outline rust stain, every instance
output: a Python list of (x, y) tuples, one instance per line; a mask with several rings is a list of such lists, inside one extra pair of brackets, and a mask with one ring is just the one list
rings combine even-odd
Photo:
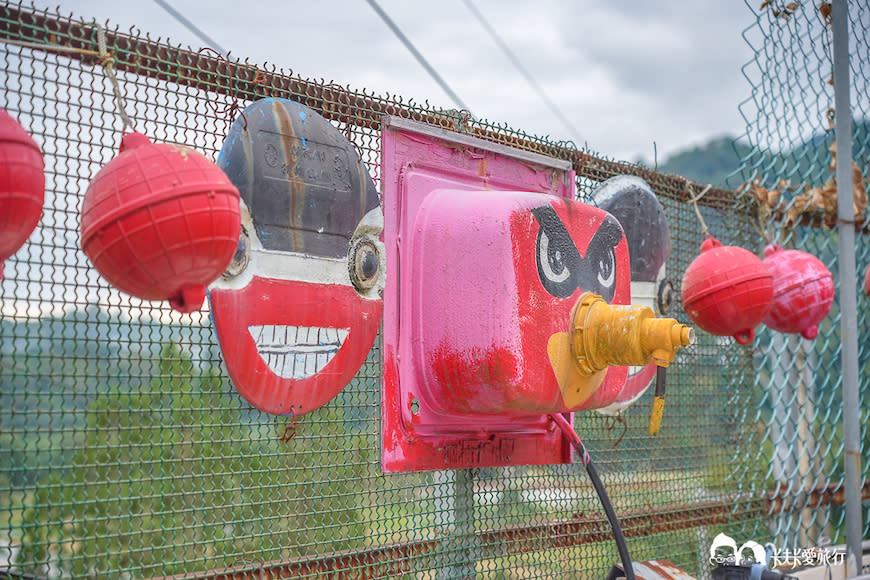
[[(797, 509), (810, 508), (832, 505), (845, 505), (845, 486), (841, 483), (831, 483), (811, 488), (789, 492), (789, 485), (780, 482), (775, 489), (767, 494), (765, 501), (765, 512), (771, 514), (778, 514)], [(870, 479), (864, 480), (861, 490), (861, 497), (862, 501), (870, 499)]]
[(300, 228), (301, 224), (297, 223), (296, 216), (300, 215), (305, 201), (306, 185), (304, 181), (296, 177), (297, 160), (296, 151), (298, 144), (292, 120), (286, 108), (276, 101), (272, 107), (273, 111), (278, 122), (278, 126), (281, 142), (281, 147), (287, 167), (287, 177), (290, 188), (290, 197), (289, 220), (293, 241), (293, 250), (298, 251), (304, 251), (303, 242)]
[(677, 567), (671, 562), (667, 560), (636, 562), (634, 565), (636, 577), (641, 580), (676, 580), (681, 579), (690, 580), (694, 578), (684, 571)]
[[(671, 576), (665, 570), (665, 569), (657, 565), (652, 561), (649, 561), (637, 564), (639, 564), (653, 572), (657, 577), (662, 578), (668, 578)], [(642, 576), (638, 576), (638, 578), (646, 578)], [(637, 570), (634, 571), (637, 573)]]

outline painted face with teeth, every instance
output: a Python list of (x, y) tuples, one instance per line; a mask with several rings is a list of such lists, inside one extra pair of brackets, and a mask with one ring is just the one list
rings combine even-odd
[(354, 377), (372, 346), (381, 320), (384, 255), (380, 237), (383, 223), (376, 189), (353, 145), (325, 119), (300, 104), (282, 99), (263, 99), (246, 108), (230, 129), (217, 162), (239, 189), (242, 197), (242, 235), (232, 265), (209, 291), (213, 321), (228, 372), (238, 392), (250, 403), (267, 414), (302, 415), (327, 403)]

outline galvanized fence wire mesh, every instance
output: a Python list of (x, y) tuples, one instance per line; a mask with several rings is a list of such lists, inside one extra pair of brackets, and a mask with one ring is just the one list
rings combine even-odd
[[(92, 51), (97, 48), (97, 27), (74, 17), (4, 3), (0, 8), (0, 38), (47, 45), (35, 48), (3, 42), (0, 104), (27, 128), (45, 152), (47, 186), (45, 211), (36, 233), (6, 265), (0, 304), (0, 568), (19, 575), (90, 577), (320, 577), (333, 572), (340, 577), (499, 578), (603, 577), (618, 558), (603, 513), (581, 466), (532, 466), (382, 475), (380, 468), (380, 351), (376, 345), (351, 384), (325, 407), (297, 420), (267, 417), (250, 408), (235, 392), (227, 376), (207, 312), (186, 315), (118, 293), (96, 274), (79, 248), (79, 210), (89, 179), (115, 154), (122, 127), (110, 85), (97, 58), (85, 53), (58, 52), (52, 45)], [(577, 428), (596, 459), (636, 560), (667, 558), (693, 574), (707, 575), (710, 539), (722, 530), (735, 536), (765, 529), (771, 513), (792, 514), (765, 499), (772, 483), (781, 477), (768, 467), (777, 446), (816, 428), (814, 445), (827, 447), (818, 460), (827, 468), (820, 481), (836, 481), (836, 376), (820, 371), (806, 398), (817, 406), (814, 416), (771, 389), (756, 369), (780, 358), (765, 347), (743, 348), (701, 332), (697, 344), (684, 350), (671, 368), (664, 427), (656, 439), (645, 434), (651, 400), (649, 393), (618, 420), (593, 413), (577, 415)], [(667, 209), (674, 247), (667, 271), (677, 285), (703, 238), (690, 200), (702, 186), (507, 127), (389, 96), (385, 97), (155, 41), (140, 32), (105, 31), (127, 110), (137, 129), (157, 141), (186, 144), (214, 159), (237, 112), (259, 97), (274, 96), (298, 100), (332, 121), (358, 147), (376, 183), (380, 183), (380, 117), (385, 114), (403, 116), (570, 161), (578, 174), (578, 196), (585, 201), (598, 182), (621, 173), (647, 178)], [(724, 243), (760, 248), (750, 204), (727, 191), (714, 189), (699, 202), (709, 229)], [(823, 367), (836, 352), (836, 336), (826, 329), (804, 358)], [(823, 249), (828, 231), (806, 228), (805, 241)], [(797, 419), (791, 439), (771, 433)], [(796, 464), (805, 456), (790, 449)]]
[[(742, 191), (742, 202), (757, 209), (762, 233), (772, 242), (816, 255), (832, 272), (839, 297), (838, 250), (836, 199), (832, 146), (835, 140), (831, 4), (819, 2), (766, 3), (757, 12), (757, 20), (744, 33), (756, 56), (743, 68), (752, 88), (750, 97), (740, 106), (747, 128), (744, 138), (748, 145), (744, 153), (740, 177), (748, 186)], [(765, 465), (765, 478), (754, 483), (772, 491), (774, 511), (764, 530), (757, 525), (743, 534), (772, 535), (780, 546), (796, 548), (844, 542), (843, 471), (844, 444), (839, 300), (835, 300), (831, 313), (820, 326), (818, 337), (813, 342), (763, 329), (757, 338), (759, 372), (751, 378), (762, 398), (750, 419), (763, 427), (763, 442), (752, 460)], [(870, 5), (866, 1), (848, 2), (853, 175), (856, 198), (861, 198), (870, 178)], [(859, 374), (863, 494), (867, 494), (868, 468), (868, 360), (870, 356), (867, 341), (859, 339)], [(857, 272), (862, 281), (870, 256), (865, 195), (855, 203)], [(870, 325), (870, 306), (859, 289), (858, 314), (859, 337)], [(870, 512), (863, 507), (864, 537), (870, 536)]]

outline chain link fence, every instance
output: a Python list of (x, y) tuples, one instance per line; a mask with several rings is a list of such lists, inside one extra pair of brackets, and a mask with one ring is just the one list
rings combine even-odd
[[(1, 105), (33, 135), (45, 154), (46, 202), (41, 222), (29, 241), (6, 265), (0, 292), (0, 570), (13, 577), (341, 578), (601, 578), (619, 559), (603, 513), (581, 465), (529, 466), (384, 475), (380, 468), (380, 351), (377, 344), (351, 384), (326, 406), (295, 421), (259, 414), (238, 397), (226, 374), (207, 311), (186, 315), (118, 293), (99, 277), (79, 248), (79, 210), (90, 178), (116, 154), (122, 126), (98, 50), (98, 27), (74, 17), (5, 3), (0, 5)], [(705, 334), (671, 366), (664, 426), (655, 439), (645, 433), (653, 397), (649, 393), (617, 419), (591, 413), (576, 415), (576, 427), (599, 466), (635, 560), (668, 559), (694, 575), (707, 576), (710, 541), (719, 532), (758, 540), (799, 530), (813, 546), (819, 529), (835, 540), (843, 518), (836, 486), (840, 480), (836, 309), (813, 344), (762, 333), (753, 348)], [(260, 97), (283, 97), (303, 103), (333, 122), (357, 146), (376, 183), (380, 180), (380, 118), (387, 113), (473, 134), (478, 137), (570, 161), (576, 170), (578, 198), (587, 199), (598, 183), (614, 175), (635, 174), (647, 179), (665, 207), (674, 244), (667, 272), (677, 285), (703, 240), (690, 200), (703, 188), (682, 177), (662, 174), (484, 120), (459, 119), (450, 111), (296, 76), (291, 73), (152, 41), (142, 32), (105, 31), (127, 111), (138, 130), (156, 141), (185, 144), (214, 159), (237, 112)], [(745, 180), (768, 184), (813, 160), (803, 183), (823, 183), (827, 161), (797, 152), (777, 165), (769, 161), (774, 140), (782, 153), (795, 149), (772, 131), (782, 123), (766, 106), (769, 99), (783, 100), (777, 110), (813, 105), (829, 92), (822, 77), (816, 99), (764, 85), (771, 77), (763, 72), (754, 92), (758, 117), (747, 116), (752, 151), (744, 163)], [(699, 202), (706, 223), (723, 243), (761, 249), (755, 209), (747, 194), (712, 188)], [(787, 241), (815, 253), (835, 269), (834, 238), (828, 229), (800, 225), (789, 230)], [(769, 31), (797, 26), (798, 14), (783, 24), (763, 10), (757, 24), (773, 48), (758, 51), (758, 65), (777, 68), (788, 41)], [(867, 62), (855, 61), (856, 83), (867, 83)], [(804, 131), (815, 112), (786, 118)], [(866, 36), (867, 7), (853, 26)], [(815, 33), (823, 56), (824, 27), (812, 24)], [(869, 258), (861, 235), (861, 266)], [(867, 141), (854, 156), (867, 155)]]
[[(844, 290), (839, 287), (837, 219), (836, 201), (832, 15), (830, 2), (763, 3), (755, 23), (743, 33), (756, 55), (743, 69), (751, 87), (751, 96), (739, 107), (746, 123), (739, 183), (746, 183), (741, 199), (757, 212), (756, 250), (767, 242), (807, 252), (819, 258), (833, 272), (837, 297)], [(758, 338), (758, 373), (751, 378), (761, 394), (760, 404), (747, 415), (764, 428), (764, 441), (752, 458), (765, 466), (765, 476), (753, 485), (770, 490), (777, 510), (769, 519), (759, 520), (750, 534), (773, 536), (779, 546), (802, 547), (844, 542), (845, 509), (836, 499), (844, 496), (844, 443), (839, 300), (835, 300), (831, 313), (820, 326), (818, 337), (812, 342), (761, 327)], [(869, 260), (866, 186), (870, 180), (870, 7), (866, 2), (848, 2), (854, 208), (857, 269), (862, 282)], [(870, 350), (865, 336), (870, 320), (870, 305), (858, 288), (859, 376), (862, 462), (861, 495), (868, 498), (868, 412), (867, 405)], [(862, 515), (864, 539), (870, 535), (866, 503)]]

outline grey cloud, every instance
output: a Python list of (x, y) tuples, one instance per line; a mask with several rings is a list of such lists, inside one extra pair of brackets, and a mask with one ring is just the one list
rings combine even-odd
[[(664, 148), (675, 148), (710, 135), (741, 132), (736, 106), (750, 91), (739, 70), (749, 57), (749, 50), (739, 33), (753, 19), (750, 9), (740, 2), (603, 2), (547, 0), (531, 3), (524, 0), (473, 0), (559, 107), (583, 134), (570, 136), (468, 11), (462, 0), (446, 0), (440, 3), (406, 0), (378, 0), (439, 73), (477, 115), (531, 133), (587, 141), (591, 147), (611, 155), (630, 159), (641, 153), (648, 156), (653, 138)], [(402, 46), (364, 0), (259, 1), (246, 10), (230, 0), (188, 0), (174, 5), (235, 56), (288, 69), (303, 76), (429, 102), (435, 106), (452, 107), (449, 99)], [(196, 47), (200, 42), (152, 1), (107, 3), (96, 0), (69, 0), (60, 10), (87, 19), (109, 19), (123, 30), (134, 24), (151, 34)], [(48, 0), (38, 0), (41, 6), (54, 7)]]

